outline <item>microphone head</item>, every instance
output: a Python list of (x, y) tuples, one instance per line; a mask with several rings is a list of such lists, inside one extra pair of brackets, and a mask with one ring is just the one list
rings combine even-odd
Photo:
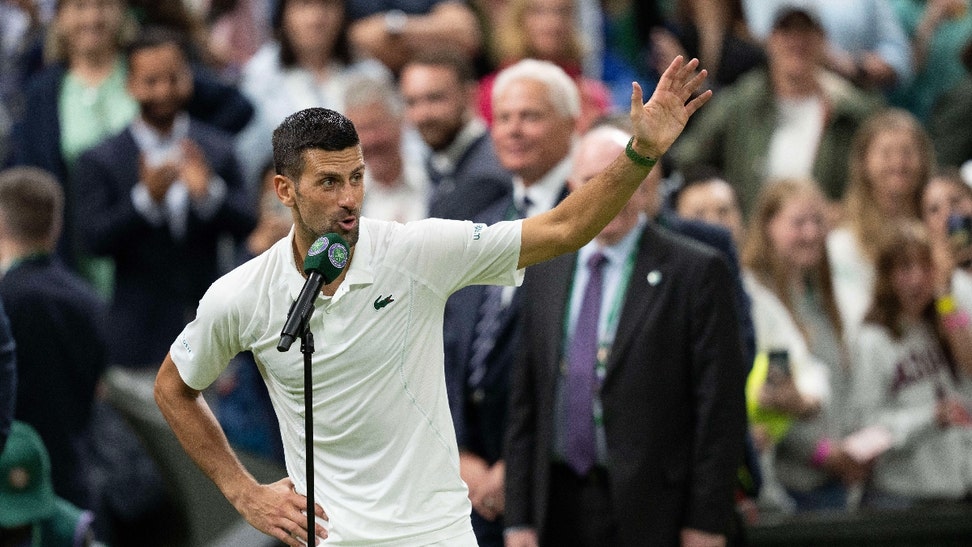
[(317, 239), (310, 247), (304, 262), (304, 273), (318, 272), (325, 279), (325, 284), (329, 284), (339, 276), (347, 264), (350, 254), (347, 242), (336, 233), (328, 233)]

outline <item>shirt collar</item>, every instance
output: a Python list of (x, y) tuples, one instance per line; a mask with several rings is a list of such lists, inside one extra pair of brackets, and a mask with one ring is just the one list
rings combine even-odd
[(647, 219), (646, 215), (642, 214), (637, 222), (626, 235), (613, 245), (609, 246), (602, 246), (596, 239), (591, 241), (578, 251), (578, 264), (586, 264), (589, 257), (599, 251), (607, 257), (609, 265), (614, 265), (623, 264), (634, 250), (638, 242), (640, 235), (647, 223)]
[(173, 123), (171, 131), (169, 135), (164, 135), (144, 121), (141, 115), (133, 120), (131, 126), (131, 132), (140, 150), (144, 151), (157, 149), (175, 145), (188, 136), (190, 120), (187, 113), (183, 112), (177, 114)]
[[(371, 284), (374, 280), (374, 273), (372, 263), (373, 258), (371, 228), (372, 221), (369, 219), (359, 218), (359, 238), (354, 247), (346, 275), (333, 297), (323, 297), (337, 300), (353, 286)], [(295, 230), (293, 226), (286, 239), (282, 251), (286, 253), (286, 270), (285, 275), (287, 291), (295, 301), (298, 297), (306, 281), (302, 273), (303, 263), (295, 263), (296, 258), (293, 252)]]
[(522, 177), (517, 176), (513, 177), (513, 194), (514, 202), (518, 207), (526, 197), (530, 198), (531, 206), (527, 216), (552, 209), (556, 204), (562, 192), (571, 169), (571, 162), (569, 154), (533, 184), (528, 187), (524, 185)]
[(448, 147), (441, 151), (431, 153), (431, 163), (439, 173), (450, 173), (454, 171), (456, 166), (463, 155), (472, 143), (486, 133), (487, 128), (482, 119), (478, 117), (474, 117), (464, 125)]

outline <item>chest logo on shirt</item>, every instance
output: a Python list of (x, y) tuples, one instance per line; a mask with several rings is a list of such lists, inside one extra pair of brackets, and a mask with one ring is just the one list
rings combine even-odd
[(374, 301), (374, 306), (375, 310), (379, 310), (390, 304), (390, 303), (395, 302), (391, 295), (387, 295), (389, 296), (383, 298), (381, 295)]

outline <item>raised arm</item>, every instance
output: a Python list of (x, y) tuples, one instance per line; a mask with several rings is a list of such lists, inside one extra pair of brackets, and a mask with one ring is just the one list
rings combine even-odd
[[(622, 153), (606, 170), (583, 185), (550, 211), (523, 221), (519, 267), (525, 267), (576, 250), (594, 238), (621, 209), (650, 171), (651, 165), (640, 165)], [(683, 57), (677, 56), (663, 73), (655, 90), (647, 103), (643, 103), (643, 93), (639, 83), (633, 83), (630, 114), (635, 134), (631, 148), (640, 156), (658, 159), (666, 152), (683, 130), (688, 120), (713, 95), (710, 89), (692, 99), (692, 95), (706, 78), (707, 70), (697, 71), (698, 59), (685, 62)]]
[[(307, 536), (307, 520), (302, 511), (306, 508), (307, 498), (295, 492), (291, 479), (286, 478), (269, 485), (260, 485), (237, 458), (214, 415), (200, 392), (190, 387), (184, 382), (171, 358), (167, 355), (157, 376), (154, 390), (156, 402), (179, 441), (188, 454), (246, 520), (257, 529), (293, 547), (301, 547)], [(316, 536), (327, 538), (327, 532), (321, 525), (317, 525)], [(317, 504), (316, 515), (326, 519), (323, 509)]]

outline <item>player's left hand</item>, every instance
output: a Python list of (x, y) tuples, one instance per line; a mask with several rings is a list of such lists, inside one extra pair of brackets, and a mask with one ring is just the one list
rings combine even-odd
[(666, 152), (683, 130), (690, 117), (712, 97), (712, 91), (708, 90), (693, 97), (707, 77), (707, 70), (697, 70), (700, 61), (694, 58), (687, 62), (680, 54), (669, 65), (662, 75), (648, 102), (644, 103), (642, 87), (636, 82), (632, 83), (631, 110), (630, 115), (636, 137), (633, 147), (641, 154), (658, 159)]

